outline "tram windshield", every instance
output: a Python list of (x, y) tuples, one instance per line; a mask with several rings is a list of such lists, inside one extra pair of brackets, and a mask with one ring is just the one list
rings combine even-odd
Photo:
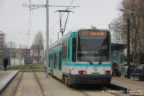
[(108, 35), (106, 36), (92, 36), (94, 37), (88, 36), (79, 36), (78, 39), (78, 54), (77, 59), (80, 61), (90, 61), (95, 62), (100, 60), (101, 59), (103, 61), (108, 61), (110, 58), (110, 42), (109, 38), (110, 39)]

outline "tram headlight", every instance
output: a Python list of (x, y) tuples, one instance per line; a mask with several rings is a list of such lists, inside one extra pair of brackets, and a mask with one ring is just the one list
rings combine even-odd
[(105, 71), (105, 75), (109, 75), (110, 73), (110, 71)]
[(85, 75), (86, 73), (86, 71), (83, 71), (82, 74)]
[(105, 76), (107, 73), (107, 71), (105, 71)]
[(86, 71), (82, 70), (84, 71), (80, 71), (77, 73), (84, 75), (86, 74)]

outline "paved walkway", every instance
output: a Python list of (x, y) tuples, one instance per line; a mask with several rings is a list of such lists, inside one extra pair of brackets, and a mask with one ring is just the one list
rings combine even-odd
[(0, 71), (0, 93), (7, 85), (18, 72), (19, 71), (14, 70), (16, 71)]
[(144, 81), (140, 81), (134, 78), (130, 79), (122, 77), (113, 77), (111, 83), (114, 85), (120, 86), (120, 87), (128, 89), (128, 92), (129, 90), (132, 95), (135, 94), (135, 95), (138, 96), (139, 96), (139, 95), (136, 95), (136, 94), (140, 94), (140, 95), (141, 96), (144, 96)]
[(3, 71), (0, 71), (0, 76), (4, 74), (5, 73), (7, 72)]
[(113, 77), (112, 80), (112, 84), (119, 84), (117, 85), (122, 86), (130, 89), (135, 88), (133, 89), (140, 88), (144, 89), (144, 81), (140, 81), (135, 79), (130, 79), (122, 77)]

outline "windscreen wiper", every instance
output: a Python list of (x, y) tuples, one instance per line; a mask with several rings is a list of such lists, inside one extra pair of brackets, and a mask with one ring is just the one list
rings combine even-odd
[(89, 60), (88, 62), (93, 65), (93, 62)]
[(102, 56), (99, 60), (99, 64), (102, 64), (102, 60), (103, 62), (102, 58), (103, 60)]

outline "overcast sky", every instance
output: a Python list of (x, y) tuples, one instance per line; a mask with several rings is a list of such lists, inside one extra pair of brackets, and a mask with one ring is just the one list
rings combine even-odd
[[(45, 29), (46, 19), (45, 8), (41, 8), (33, 10), (31, 16), (32, 17), (30, 17), (28, 8), (21, 6), (24, 4), (28, 4), (29, 0), (0, 0), (0, 30), (6, 33), (6, 40), (9, 41), (13, 41), (17, 43), (17, 47), (21, 44), (30, 46), (33, 41), (33, 38), (37, 31), (42, 31), (44, 36), (45, 38)], [(115, 18), (117, 18), (120, 14), (119, 9), (121, 0), (73, 0), (73, 1), (72, 5), (76, 6), (80, 6), (80, 7), (72, 9), (70, 9), (74, 12), (70, 14), (65, 34), (69, 32), (70, 31), (77, 30), (81, 28), (91, 28), (91, 26), (95, 26), (97, 28), (104, 29), (108, 29), (108, 26), (111, 21)], [(66, 9), (64, 8), (50, 7), (50, 38), (51, 38), (53, 42), (57, 40), (57, 32), (59, 32), (59, 14), (54, 11), (61, 9)], [(49, 0), (50, 5), (69, 5), (72, 0)], [(45, 0), (31, 0), (33, 4), (45, 4)], [(29, 27), (31, 28), (29, 43), (28, 42), (28, 35), (27, 35)], [(31, 24), (29, 24), (29, 18), (31, 18)], [(65, 18), (64, 16), (63, 21)]]

